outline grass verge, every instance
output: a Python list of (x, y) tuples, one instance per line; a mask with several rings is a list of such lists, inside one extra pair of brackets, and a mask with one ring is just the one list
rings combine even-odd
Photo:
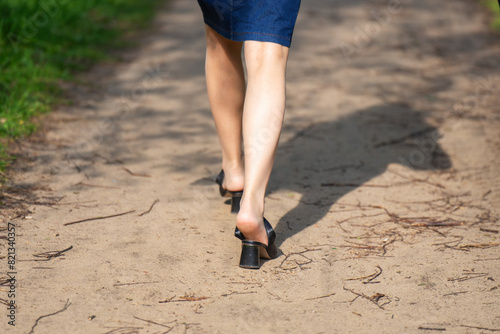
[(62, 80), (71, 80), (74, 74), (85, 69), (100, 60), (110, 58), (107, 51), (128, 45), (124, 37), (129, 32), (143, 28), (150, 22), (161, 0), (146, 0), (139, 2), (135, 0), (110, 0), (104, 1), (92, 0), (80, 1), (58, 0), (1, 0), (0, 5), (0, 171), (4, 170), (13, 157), (9, 157), (6, 151), (7, 144), (14, 139), (28, 135), (34, 131), (36, 127), (32, 121), (33, 117), (49, 111), (57, 103), (62, 101), (60, 89), (58, 83)]
[(497, 31), (500, 31), (500, 5), (498, 0), (481, 0), (482, 3), (489, 9), (490, 9), (493, 14), (493, 18), (491, 23), (490, 24), (493, 29)]

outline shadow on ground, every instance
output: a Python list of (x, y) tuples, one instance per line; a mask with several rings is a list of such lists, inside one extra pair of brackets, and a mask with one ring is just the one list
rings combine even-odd
[(269, 194), (280, 191), (289, 191), (302, 195), (297, 206), (283, 216), (276, 225), (277, 232), (280, 236), (280, 243), (321, 220), (328, 212), (333, 204), (348, 193), (360, 187), (388, 187), (395, 181), (388, 177), (372, 182), (369, 181), (383, 174), (390, 164), (402, 164), (412, 169), (421, 170), (438, 170), (451, 168), (450, 157), (443, 151), (438, 142), (439, 136), (438, 130), (425, 121), (423, 112), (396, 105), (380, 105), (357, 111), (331, 122), (315, 124), (295, 135), (292, 139), (281, 145), (275, 164), (269, 187)]

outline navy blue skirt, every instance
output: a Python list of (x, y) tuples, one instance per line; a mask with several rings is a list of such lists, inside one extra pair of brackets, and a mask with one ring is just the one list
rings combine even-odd
[(241, 41), (252, 40), (277, 43), (290, 48), (292, 36), (300, 5), (301, 0), (197, 0), (202, 10), (205, 23), (225, 38), (235, 41)]

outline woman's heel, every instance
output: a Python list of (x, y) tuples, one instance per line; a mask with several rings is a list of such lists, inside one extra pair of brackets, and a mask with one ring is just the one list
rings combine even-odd
[(242, 249), (239, 266), (243, 268), (256, 269), (260, 269), (260, 258), (273, 259), (278, 257), (278, 249), (275, 243), (276, 238), (276, 234), (271, 225), (264, 217), (263, 219), (267, 234), (268, 240), (268, 245), (255, 241), (247, 240), (238, 228), (237, 226), (235, 229), (235, 235), (238, 239), (242, 240)]
[(226, 189), (222, 186), (225, 175), (223, 170), (221, 170), (221, 171), (216, 178), (215, 181), (219, 186), (219, 191), (221, 196), (224, 197), (228, 195), (232, 196), (231, 197), (231, 213), (236, 214), (238, 214), (240, 209), (240, 203), (243, 191), (230, 191)]
[(239, 266), (243, 268), (254, 269), (260, 269), (260, 247), (265, 246), (265, 245), (255, 241), (244, 240), (242, 243), (242, 250), (241, 255), (240, 262)]
[(231, 200), (231, 213), (236, 214), (238, 214), (240, 209), (240, 205), (242, 194), (244, 192), (231, 192), (232, 197)]

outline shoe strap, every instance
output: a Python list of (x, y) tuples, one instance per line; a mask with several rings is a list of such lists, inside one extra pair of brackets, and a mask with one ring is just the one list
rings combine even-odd
[(222, 186), (223, 180), (225, 175), (223, 170), (222, 169), (216, 178), (215, 181), (221, 188)]
[[(276, 238), (276, 234), (273, 228), (264, 216), (263, 221), (264, 219), (264, 224), (268, 238), (268, 244), (270, 245), (274, 244)], [(245, 238), (241, 231), (236, 227), (235, 230), (235, 237), (236, 237), (244, 242)]]
[(260, 242), (255, 241), (251, 240), (243, 240), (243, 242), (241, 242), (245, 245), (256, 246), (264, 247), (262, 248), (267, 249), (268, 246)]

